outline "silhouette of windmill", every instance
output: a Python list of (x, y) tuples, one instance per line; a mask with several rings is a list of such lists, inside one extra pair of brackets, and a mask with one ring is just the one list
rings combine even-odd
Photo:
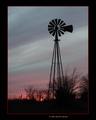
[(66, 25), (66, 23), (60, 19), (53, 19), (53, 20), (49, 22), (48, 29), (49, 33), (53, 35), (52, 36), (56, 37), (55, 38), (54, 43), (53, 53), (51, 66), (50, 73), (49, 89), (48, 92), (49, 99), (51, 98), (55, 98), (55, 94), (56, 90), (63, 87), (64, 77), (63, 72), (63, 68), (62, 63), (60, 50), (59, 43), (60, 40), (57, 38), (66, 32), (66, 31), (71, 32), (73, 31), (73, 26), (71, 25)]

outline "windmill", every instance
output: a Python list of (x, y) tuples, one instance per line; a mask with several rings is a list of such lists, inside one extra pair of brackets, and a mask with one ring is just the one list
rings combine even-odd
[(63, 72), (63, 68), (62, 63), (60, 50), (59, 43), (60, 40), (57, 38), (64, 34), (64, 32), (72, 32), (73, 30), (73, 26), (71, 25), (66, 25), (66, 24), (63, 20), (59, 19), (54, 19), (50, 21), (48, 26), (48, 30), (51, 35), (55, 37), (54, 41), (54, 45), (52, 59), (51, 67), (50, 72), (49, 88), (48, 92), (49, 98), (53, 98), (53, 99), (55, 98), (55, 94), (56, 90), (63, 87), (64, 77)]

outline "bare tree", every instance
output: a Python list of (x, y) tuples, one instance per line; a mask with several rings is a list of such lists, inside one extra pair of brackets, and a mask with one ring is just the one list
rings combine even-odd
[[(76, 67), (75, 69), (74, 67), (72, 74), (68, 75), (68, 72), (65, 71), (63, 81), (63, 88), (61, 88), (57, 89), (56, 94), (56, 98), (61, 101), (61, 100), (64, 101), (68, 102), (69, 100), (69, 103), (75, 100), (76, 96), (80, 94), (81, 96), (81, 88), (84, 94), (84, 91), (87, 91), (87, 85), (86, 81), (88, 80), (87, 77), (83, 76), (82, 78), (81, 75), (82, 74), (77, 73)], [(81, 83), (82, 84), (79, 83), (80, 81)]]
[(34, 99), (34, 94), (36, 91), (37, 90), (33, 89), (33, 87), (29, 87), (25, 89), (26, 94), (26, 98), (30, 99)]

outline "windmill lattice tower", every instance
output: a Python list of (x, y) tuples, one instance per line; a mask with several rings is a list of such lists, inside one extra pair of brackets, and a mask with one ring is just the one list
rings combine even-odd
[(48, 93), (49, 96), (48, 96), (50, 100), (51, 98), (54, 99), (55, 97), (56, 90), (60, 89), (60, 88), (64, 87), (64, 83), (63, 85), (64, 80), (63, 69), (61, 57), (59, 42), (60, 40), (57, 38), (59, 37), (63, 34), (65, 33), (63, 32), (69, 31), (67, 32), (72, 32), (73, 30), (73, 26), (71, 25), (66, 25), (66, 23), (60, 19), (54, 19), (50, 21), (48, 26), (48, 30), (50, 34), (55, 37), (54, 41), (54, 45), (52, 59), (51, 67), (50, 72), (49, 88)]

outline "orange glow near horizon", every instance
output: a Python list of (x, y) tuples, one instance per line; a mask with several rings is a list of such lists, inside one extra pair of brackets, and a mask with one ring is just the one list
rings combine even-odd
[[(38, 89), (36, 95), (34, 93), (33, 97), (36, 101), (41, 102), (47, 99), (48, 93), (46, 90), (44, 91), (41, 90), (39, 91)], [(22, 94), (19, 94), (16, 96), (11, 97), (11, 96), (7, 99), (10, 100), (16, 100), (14, 99), (20, 100), (24, 100), (25, 99), (30, 100), (26, 95), (24, 91)], [(40, 91), (41, 93), (39, 93)]]

